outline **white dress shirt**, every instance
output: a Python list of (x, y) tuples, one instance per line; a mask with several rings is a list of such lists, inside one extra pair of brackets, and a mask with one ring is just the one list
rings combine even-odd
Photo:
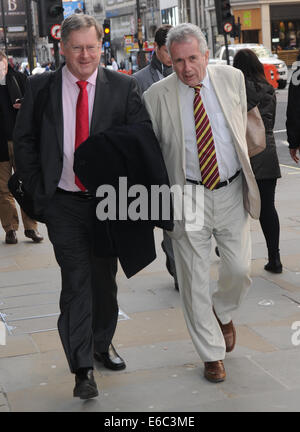
[[(76, 82), (79, 81), (69, 70), (65, 64), (62, 70), (62, 91), (63, 113), (63, 127), (64, 131), (63, 138), (64, 136), (63, 149), (63, 168), (61, 178), (58, 185), (61, 189), (72, 191), (81, 191), (75, 183), (75, 174), (73, 170), (75, 143), (76, 121), (76, 108), (78, 96), (80, 91)], [(98, 71), (98, 67), (93, 74), (88, 79), (87, 89), (89, 106), (89, 126), (91, 123), (95, 94), (96, 82)]]
[[(213, 87), (207, 74), (202, 82), (201, 97), (211, 125), (213, 135), (220, 178), (221, 182), (226, 180), (233, 176), (241, 167), (233, 142), (232, 137), (225, 118)], [(201, 176), (197, 146), (196, 141), (196, 134), (194, 118), (193, 105), (195, 90), (188, 86), (178, 79), (180, 105), (181, 109), (181, 114), (185, 143), (186, 165), (186, 178), (194, 180), (201, 180)]]

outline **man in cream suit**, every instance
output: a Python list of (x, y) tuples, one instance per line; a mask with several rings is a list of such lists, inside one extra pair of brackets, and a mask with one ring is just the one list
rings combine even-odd
[[(247, 104), (243, 74), (230, 66), (208, 66), (208, 51), (206, 41), (200, 29), (192, 24), (181, 24), (168, 31), (167, 44), (175, 73), (154, 85), (144, 93), (144, 101), (151, 118), (154, 130), (160, 143), (170, 179), (170, 184), (181, 188), (183, 201), (187, 195), (187, 190), (191, 190), (192, 201), (198, 210), (202, 209), (203, 220), (197, 230), (189, 224), (186, 208), (182, 220), (176, 220), (174, 231), (169, 233), (172, 238), (177, 272), (186, 323), (197, 351), (204, 362), (204, 376), (211, 382), (222, 382), (226, 376), (223, 360), (226, 352), (232, 351), (235, 345), (235, 330), (232, 320), (232, 314), (237, 308), (250, 286), (250, 256), (251, 250), (248, 212), (256, 220), (260, 212), (260, 200), (257, 185), (250, 165), (245, 137), (247, 116)], [(209, 263), (212, 235), (216, 240), (220, 253), (219, 278), (216, 291), (211, 295), (209, 288)]]

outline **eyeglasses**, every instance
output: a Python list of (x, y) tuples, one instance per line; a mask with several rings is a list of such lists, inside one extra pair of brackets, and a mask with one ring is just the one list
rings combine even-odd
[(100, 46), (101, 45), (91, 45), (89, 46), (85, 46), (87, 47), (81, 46), (72, 46), (70, 47), (72, 52), (76, 54), (82, 53), (85, 49), (89, 54), (94, 54), (99, 50)]

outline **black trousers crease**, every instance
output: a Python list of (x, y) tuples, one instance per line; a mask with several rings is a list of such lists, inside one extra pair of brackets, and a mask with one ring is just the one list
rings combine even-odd
[(58, 321), (58, 330), (71, 372), (75, 373), (77, 369), (84, 367), (93, 367), (93, 354), (94, 350), (101, 352), (107, 351), (115, 332), (118, 318), (117, 287), (116, 281), (117, 263), (117, 258), (101, 258), (93, 255), (95, 208), (93, 199), (72, 195), (63, 194), (56, 192), (44, 214), (49, 237), (54, 249), (55, 256), (61, 270), (62, 286), (60, 298), (60, 315)]

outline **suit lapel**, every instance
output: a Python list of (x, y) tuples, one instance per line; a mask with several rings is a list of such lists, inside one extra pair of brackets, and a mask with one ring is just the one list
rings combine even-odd
[(154, 68), (150, 66), (150, 71), (153, 81), (154, 82), (158, 82), (160, 79), (158, 73)]
[(94, 101), (92, 118), (91, 122), (90, 135), (97, 134), (103, 130), (103, 126), (98, 119), (105, 118), (106, 104), (110, 99), (110, 95), (109, 84), (102, 67), (99, 67), (97, 76), (95, 93), (95, 97)]
[(62, 67), (56, 72), (54, 72), (54, 77), (50, 85), (50, 95), (51, 105), (55, 127), (60, 152), (63, 154), (63, 122), (62, 89)]
[(168, 113), (172, 123), (172, 127), (176, 140), (176, 144), (181, 154), (183, 169), (185, 173), (185, 144), (182, 123), (180, 108), (180, 102), (179, 98), (177, 77), (174, 72), (170, 77), (164, 79), (165, 83), (165, 92), (163, 96), (165, 101), (166, 109)]
[(175, 131), (176, 138), (179, 144), (182, 144), (183, 140), (183, 134), (181, 117), (180, 108), (180, 103), (179, 99), (177, 82), (177, 78), (174, 73), (169, 80), (168, 78), (164, 86), (166, 90), (163, 96), (165, 101), (166, 108), (169, 114), (169, 116), (172, 122), (174, 133)]

